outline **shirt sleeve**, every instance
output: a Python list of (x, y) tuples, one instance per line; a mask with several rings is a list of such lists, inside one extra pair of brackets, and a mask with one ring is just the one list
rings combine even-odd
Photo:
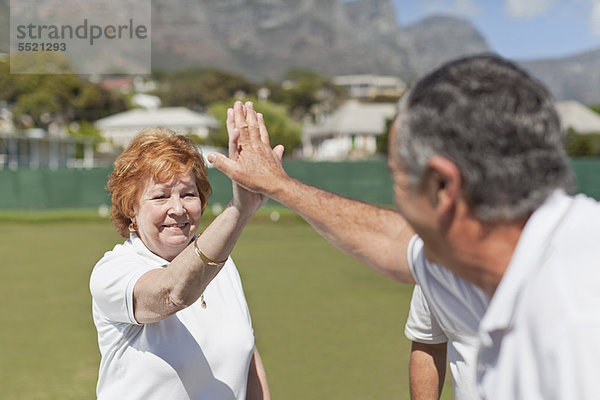
[(440, 327), (436, 319), (431, 313), (426, 300), (419, 285), (415, 285), (413, 292), (408, 318), (405, 327), (405, 334), (408, 339), (421, 343), (430, 344), (439, 344), (447, 342), (448, 339)]
[(138, 279), (150, 269), (139, 258), (134, 255), (124, 254), (111, 254), (115, 251), (106, 254), (95, 266), (90, 279), (90, 290), (94, 301), (98, 308), (105, 317), (114, 322), (127, 323), (140, 325), (135, 319), (134, 315), (133, 300), (133, 289)]

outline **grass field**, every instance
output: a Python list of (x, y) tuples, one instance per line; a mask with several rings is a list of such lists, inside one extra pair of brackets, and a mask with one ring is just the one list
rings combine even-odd
[[(265, 216), (258, 216), (246, 229), (233, 254), (241, 274), (253, 319), (257, 341), (266, 368), (274, 399), (408, 399), (408, 357), (410, 344), (403, 333), (412, 287), (393, 283), (336, 250), (297, 217), (284, 212), (280, 221), (272, 222)], [(2, 265), (0, 283), (0, 399), (15, 400), (94, 399), (99, 356), (95, 331), (91, 317), (91, 299), (87, 283), (91, 269), (104, 252), (122, 240), (108, 221), (85, 212), (32, 214), (26, 213), (0, 213), (0, 258)], [(447, 376), (443, 399), (452, 399), (451, 383)]]

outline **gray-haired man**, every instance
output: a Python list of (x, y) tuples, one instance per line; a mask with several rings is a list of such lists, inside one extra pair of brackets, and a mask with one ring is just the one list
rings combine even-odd
[(298, 182), (286, 175), (275, 153), (271, 150), (264, 122), (249, 105), (235, 104), (236, 133), (230, 142), (241, 150), (236, 161), (215, 155), (208, 156), (216, 166), (241, 185), (266, 194), (297, 212), (334, 245), (399, 282), (419, 283), (423, 289), (436, 286), (447, 298), (446, 308), (466, 309), (483, 292), (492, 298), (478, 329), (479, 346), (477, 369), (479, 390), (485, 399), (597, 399), (596, 382), (600, 374), (600, 282), (600, 204), (584, 196), (570, 197), (564, 193), (571, 185), (571, 173), (563, 146), (558, 119), (547, 91), (516, 66), (494, 55), (465, 58), (445, 65), (417, 82), (401, 107), (396, 130), (391, 132), (389, 165), (394, 179), (395, 201), (399, 213), (348, 200)]

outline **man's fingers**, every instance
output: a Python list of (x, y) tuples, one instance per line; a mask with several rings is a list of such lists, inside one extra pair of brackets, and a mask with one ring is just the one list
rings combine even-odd
[(246, 102), (245, 106), (246, 114), (246, 121), (248, 125), (248, 129), (249, 133), (252, 137), (256, 137), (260, 136), (259, 125), (257, 115), (252, 102)]
[(270, 146), (270, 140), (266, 126), (264, 119), (264, 117), (262, 113), (258, 113), (257, 115), (259, 130), (261, 140), (265, 143)]
[(274, 153), (276, 154), (279, 160), (280, 161), (281, 161), (284, 153), (284, 146), (280, 144), (273, 148)]
[(208, 154), (207, 158), (209, 162), (232, 179), (233, 179), (232, 175), (235, 170), (236, 163), (224, 155), (220, 153), (213, 153)]

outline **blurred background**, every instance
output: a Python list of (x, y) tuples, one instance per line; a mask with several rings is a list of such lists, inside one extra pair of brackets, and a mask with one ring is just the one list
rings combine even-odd
[[(225, 111), (237, 99), (254, 101), (258, 111), (264, 114), (272, 140), (286, 146), (284, 165), (289, 174), (314, 185), (362, 201), (392, 207), (391, 182), (386, 168), (387, 132), (401, 95), (416, 79), (446, 61), (469, 54), (495, 52), (518, 63), (547, 86), (555, 98), (567, 149), (578, 180), (576, 191), (600, 198), (600, 0), (427, 0), (421, 1), (397, 0), (152, 0), (151, 5), (152, 73), (143, 75), (11, 74), (9, 47), (10, 0), (0, 0), (0, 318), (0, 399), (93, 399), (99, 359), (88, 286), (89, 272), (102, 253), (121, 241), (108, 218), (110, 202), (104, 187), (114, 159), (137, 132), (147, 127), (166, 126), (190, 137), (204, 153), (226, 150)], [(233, 253), (243, 278), (261, 350), (275, 398), (296, 399), (365, 399), (408, 398), (408, 342), (402, 334), (412, 287), (396, 285), (335, 250), (290, 212), (270, 201), (253, 220)], [(208, 175), (214, 188), (205, 224), (231, 199), (231, 182), (213, 168)], [(453, 398), (448, 376), (443, 398)], [(64, 0), (65, 11), (79, 1)]]

